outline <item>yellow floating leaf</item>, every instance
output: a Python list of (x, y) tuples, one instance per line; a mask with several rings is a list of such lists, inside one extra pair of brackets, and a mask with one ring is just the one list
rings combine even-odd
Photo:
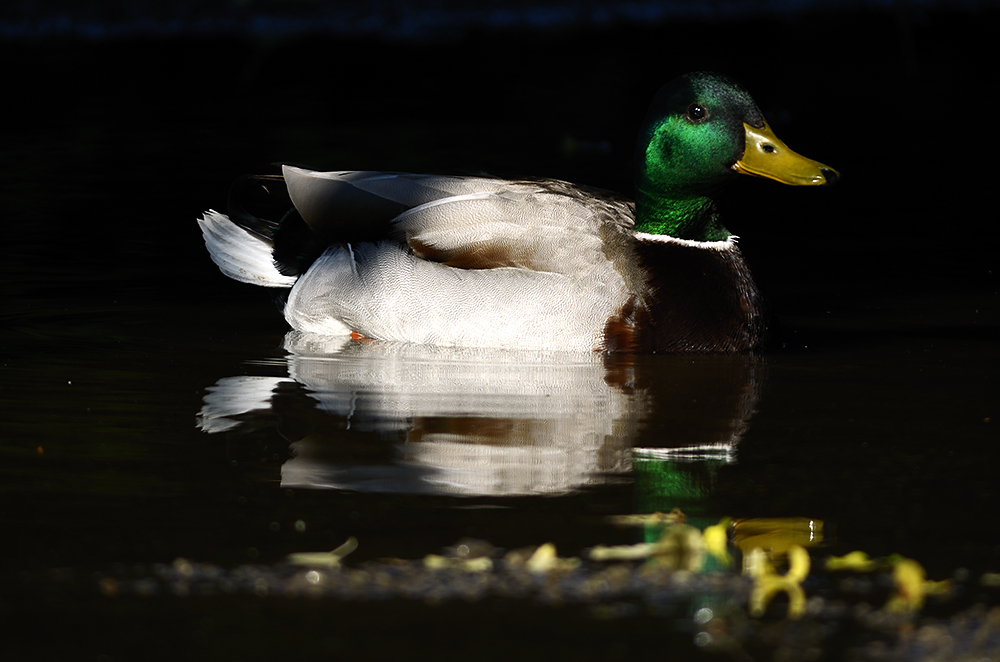
[(799, 583), (808, 576), (811, 564), (808, 552), (802, 546), (793, 546), (788, 549), (788, 571), (784, 576), (775, 573), (767, 554), (760, 548), (751, 549), (744, 557), (744, 573), (754, 578), (754, 584), (749, 603), (750, 612), (753, 617), (761, 617), (765, 612), (767, 606), (776, 594), (783, 592), (789, 596), (788, 618), (797, 619), (804, 615), (806, 604), (805, 594)]
[(925, 571), (919, 563), (910, 559), (899, 557), (894, 564), (893, 573), (893, 578), (896, 588), (896, 592), (889, 600), (885, 606), (886, 610), (894, 613), (913, 612), (919, 611), (923, 607), (925, 596)]
[(733, 562), (732, 558), (727, 548), (728, 540), (728, 531), (730, 522), (730, 518), (725, 518), (717, 524), (707, 527), (702, 534), (702, 539), (705, 550), (721, 564), (726, 567), (731, 566)]
[(342, 545), (329, 552), (315, 552), (297, 553), (289, 554), (286, 558), (289, 563), (309, 567), (339, 567), (341, 560), (356, 549), (358, 545), (357, 539), (352, 536)]
[(687, 522), (687, 516), (678, 508), (674, 508), (668, 513), (657, 511), (653, 513), (643, 514), (635, 514), (611, 516), (608, 519), (613, 523), (620, 526), (665, 526)]
[(704, 561), (704, 545), (701, 531), (695, 527), (684, 524), (666, 528), (655, 543), (656, 549), (653, 559), (659, 564), (672, 569), (684, 570), (695, 572), (701, 569)]
[(980, 578), (980, 584), (984, 586), (991, 587), (1000, 587), (1000, 573), (984, 573)]
[(538, 547), (535, 551), (525, 562), (525, 567), (529, 572), (540, 573), (555, 571), (561, 571), (574, 569), (580, 565), (580, 559), (576, 558), (559, 559), (555, 545), (551, 543), (547, 543)]
[(449, 559), (440, 555), (433, 554), (429, 554), (424, 557), (423, 562), (425, 569), (432, 570), (444, 569), (444, 568), (448, 567), (448, 563)]
[(763, 548), (782, 554), (794, 545), (805, 547), (813, 546), (823, 541), (824, 521), (807, 518), (752, 518), (735, 520), (733, 524), (734, 543), (744, 553), (754, 548)]
[(789, 596), (788, 618), (795, 620), (804, 615), (806, 606), (805, 593), (798, 583), (784, 576), (768, 575), (757, 579), (750, 600), (750, 610), (751, 616), (758, 618), (764, 615), (767, 605), (777, 593), (784, 592)]
[(789, 568), (785, 576), (789, 579), (797, 583), (801, 583), (808, 576), (811, 565), (810, 557), (808, 551), (801, 546), (795, 545), (788, 549), (788, 564)]
[(477, 557), (472, 559), (450, 558), (438, 555), (430, 554), (425, 556), (423, 562), (425, 568), (429, 570), (450, 569), (455, 569), (468, 572), (487, 572), (493, 569), (493, 561), (488, 557)]
[(860, 572), (868, 572), (872, 571), (877, 567), (877, 563), (871, 560), (865, 552), (861, 551), (853, 551), (841, 557), (830, 557), (826, 560), (825, 567), (826, 571), (837, 571), (846, 570)]
[(639, 543), (632, 545), (604, 546), (600, 545), (594, 547), (590, 550), (588, 555), (592, 560), (601, 562), (606, 561), (625, 561), (646, 559), (652, 557), (656, 552), (658, 548), (656, 543)]

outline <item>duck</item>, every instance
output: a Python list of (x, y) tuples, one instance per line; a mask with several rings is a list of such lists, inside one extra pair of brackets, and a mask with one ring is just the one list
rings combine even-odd
[(741, 353), (762, 349), (772, 328), (766, 303), (737, 245), (737, 238), (721, 223), (717, 193), (742, 174), (796, 186), (829, 186), (841, 177), (835, 169), (791, 151), (774, 133), (750, 95), (739, 83), (719, 73), (693, 72), (670, 81), (657, 92), (639, 131), (634, 160), (634, 197), (555, 179), (514, 179), (367, 171), (323, 171), (283, 164), (280, 175), (249, 176), (243, 180), (270, 192), (284, 186), (292, 206), (276, 220), (248, 212), (234, 183), (226, 215), (210, 209), (198, 220), (211, 258), (229, 278), (261, 286), (288, 289), (283, 312), (292, 329), (305, 333), (441, 346), (636, 353), (695, 352)]

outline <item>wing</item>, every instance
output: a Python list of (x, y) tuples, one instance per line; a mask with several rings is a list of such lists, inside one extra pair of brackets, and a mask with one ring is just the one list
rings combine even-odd
[(602, 226), (632, 226), (634, 215), (632, 203), (613, 194), (553, 180), (513, 181), (474, 177), (457, 177), (377, 172), (320, 172), (284, 165), (283, 172), (290, 197), (300, 215), (313, 230), (331, 242), (350, 243), (393, 238), (408, 245), (416, 257), (462, 269), (482, 269), (509, 267), (568, 274), (584, 272), (596, 260), (608, 259), (602, 253)]

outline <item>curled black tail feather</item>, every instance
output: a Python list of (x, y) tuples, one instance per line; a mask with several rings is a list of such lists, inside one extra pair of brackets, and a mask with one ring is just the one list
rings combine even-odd
[(291, 204), (281, 175), (243, 175), (234, 182), (229, 191), (227, 209), (230, 220), (272, 247), (272, 256), (276, 269), (284, 276), (298, 276), (305, 272), (330, 244), (311, 230)]
[(274, 249), (272, 255), (276, 267), (281, 274), (288, 276), (297, 276), (305, 273), (315, 260), (320, 256), (330, 243), (315, 233), (305, 222), (296, 210), (292, 208), (285, 214), (273, 235)]
[[(292, 203), (284, 192), (283, 179), (280, 175), (243, 175), (235, 180), (230, 187), (227, 204), (227, 212), (231, 221), (264, 241), (273, 244), (273, 238), (279, 223), (267, 219), (280, 218)], [(252, 208), (255, 212), (249, 212), (248, 207)]]

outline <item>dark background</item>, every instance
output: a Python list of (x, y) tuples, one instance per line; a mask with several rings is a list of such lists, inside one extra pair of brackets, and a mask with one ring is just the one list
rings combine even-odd
[[(997, 570), (996, 413), (1000, 303), (994, 240), (996, 6), (989, 3), (840, 4), (827, 8), (765, 3), (695, 6), (650, 3), (639, 16), (615, 7), (496, 2), (477, 13), (459, 6), (383, 3), (362, 9), (304, 0), (293, 3), (9, 3), (0, 13), (4, 121), (0, 126), (0, 260), (3, 288), (3, 540), (6, 595), (0, 613), (25, 636), (14, 639), (14, 659), (38, 659), (52, 619), (91, 650), (108, 635), (123, 658), (143, 651), (156, 657), (295, 651), (320, 658), (347, 644), (309, 639), (296, 647), (270, 631), (303, 633), (342, 617), (382, 650), (439, 643), (432, 630), (451, 617), (448, 636), (465, 650), (519, 631), (542, 653), (570, 649), (579, 656), (634, 651), (622, 639), (641, 640), (645, 620), (616, 629), (546, 613), (404, 610), (405, 637), (380, 639), (377, 607), (247, 606), (244, 602), (107, 604), (81, 588), (78, 599), (36, 593), (36, 577), (54, 568), (105, 568), (109, 563), (166, 562), (181, 554), (230, 565), (249, 543), (246, 530), (218, 532), (213, 509), (218, 493), (249, 498), (259, 529), (288, 507), (245, 473), (225, 473), (224, 451), (201, 438), (191, 423), (206, 386), (247, 357), (245, 347), (276, 345), (286, 327), (267, 293), (231, 282), (210, 262), (194, 220), (207, 208), (224, 209), (229, 183), (244, 172), (268, 173), (282, 160), (320, 168), (552, 176), (629, 193), (634, 133), (654, 92), (667, 80), (691, 70), (718, 70), (743, 82), (789, 147), (841, 170), (842, 182), (832, 189), (798, 189), (742, 177), (723, 199), (725, 217), (783, 325), (783, 340), (768, 356), (777, 379), (754, 429), (785, 433), (780, 442), (751, 436), (720, 497), (727, 509), (757, 516), (814, 515), (839, 521), (839, 535), (875, 553), (915, 553), (940, 574), (961, 565)], [(417, 523), (403, 522), (398, 548), (383, 541), (383, 553), (402, 556), (452, 533), (447, 515), (417, 506)], [(830, 354), (853, 357), (859, 383), (831, 394), (820, 389), (831, 380)], [(207, 613), (226, 631), (207, 648), (187, 644)], [(526, 524), (532, 536), (582, 503), (570, 501)], [(332, 505), (313, 494), (302, 507), (350, 512), (353, 496)], [(796, 418), (802, 410), (824, 413), (812, 426)], [(39, 472), (36, 449), (45, 446), (47, 465)], [(390, 518), (397, 503), (374, 507)], [(192, 517), (200, 498), (206, 514)]]
[[(793, 149), (841, 169), (844, 185), (830, 191), (800, 190), (741, 180), (730, 193), (727, 220), (779, 311), (793, 312), (815, 300), (797, 282), (857, 301), (869, 290), (968, 287), (995, 291), (993, 252), (986, 241), (993, 219), (984, 207), (996, 142), (989, 111), (990, 47), (996, 12), (901, 6), (893, 11), (865, 10), (748, 15), (738, 20), (674, 20), (500, 28), (481, 22), (428, 30), (404, 41), (387, 28), (373, 34), (291, 31), (234, 29), (198, 34), (196, 10), (171, 33), (127, 22), (106, 38), (84, 39), (90, 32), (35, 36), (19, 33), (0, 42), (8, 120), (3, 124), (3, 214), (10, 233), (4, 263), (15, 281), (33, 270), (32, 283), (74, 262), (104, 272), (125, 270), (129, 287), (152, 286), (159, 296), (189, 297), (218, 286), (190, 220), (207, 207), (222, 208), (228, 183), (243, 172), (273, 172), (272, 162), (289, 161), (330, 169), (382, 169), (553, 176), (629, 192), (633, 136), (650, 97), (663, 82), (686, 71), (704, 69), (728, 73), (749, 88), (777, 132)], [(313, 5), (249, 4), (244, 11), (290, 7), (304, 12)], [(144, 268), (154, 260), (172, 265), (159, 271)]]

